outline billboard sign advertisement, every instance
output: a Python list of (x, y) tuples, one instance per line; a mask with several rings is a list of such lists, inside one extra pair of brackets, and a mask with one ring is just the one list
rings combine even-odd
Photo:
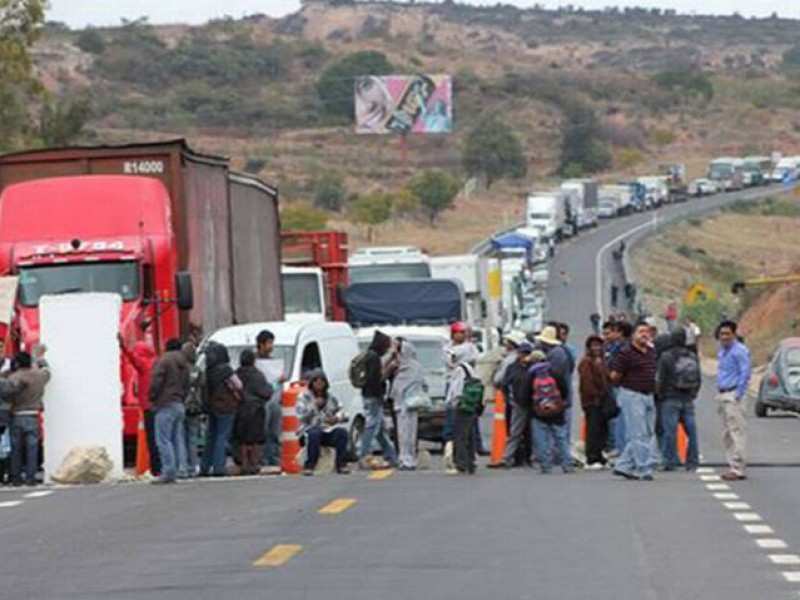
[(356, 132), (362, 134), (449, 133), (452, 129), (452, 87), (451, 78), (446, 75), (410, 75), (406, 76), (367, 76), (355, 78), (355, 100)]

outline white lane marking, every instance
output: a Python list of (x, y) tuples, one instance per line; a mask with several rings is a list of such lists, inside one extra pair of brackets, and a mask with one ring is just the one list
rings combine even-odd
[(771, 526), (764, 524), (748, 524), (744, 526), (745, 531), (753, 535), (774, 534), (774, 530)]
[(605, 314), (603, 303), (603, 258), (608, 249), (617, 244), (624, 239), (642, 230), (650, 227), (654, 227), (657, 222), (657, 211), (655, 211), (652, 219), (619, 235), (601, 247), (596, 256), (595, 264), (596, 278), (596, 306), (598, 314), (602, 315)]
[(707, 484), (706, 487), (709, 491), (718, 491), (729, 490), (731, 489), (729, 485), (727, 484), (720, 483), (717, 483), (713, 484)]
[(783, 575), (786, 580), (791, 583), (800, 583), (800, 572), (793, 571), (791, 572), (783, 572)]
[(752, 512), (744, 512), (740, 513), (733, 513), (734, 517), (737, 521), (744, 522), (749, 522), (762, 521), (761, 516), (756, 513)]
[(43, 490), (41, 491), (37, 491), (29, 493), (24, 495), (25, 498), (40, 498), (48, 496), (54, 492), (51, 490)]
[(719, 492), (713, 494), (715, 499), (722, 500), (739, 500), (739, 495), (735, 493), (731, 492)]
[(793, 554), (772, 554), (768, 556), (769, 560), (775, 564), (784, 565), (793, 565), (800, 564), (800, 556)]
[(20, 500), (16, 500), (18, 501), (8, 501), (0, 502), (0, 508), (7, 508), (18, 506), (24, 503)]
[(715, 469), (710, 467), (701, 467), (696, 469), (696, 473), (699, 475), (706, 474), (711, 474), (715, 473)]
[(784, 549), (788, 547), (787, 543), (781, 539), (773, 538), (765, 538), (761, 539), (757, 539), (756, 542), (759, 547), (765, 549)]
[(700, 475), (699, 477), (701, 481), (708, 482), (716, 482), (721, 481), (721, 476), (719, 475)]
[(751, 510), (752, 508), (748, 503), (744, 502), (724, 502), (723, 504), (727, 509), (732, 510)]

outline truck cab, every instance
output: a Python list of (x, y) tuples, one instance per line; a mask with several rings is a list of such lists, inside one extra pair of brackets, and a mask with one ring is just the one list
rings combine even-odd
[(328, 310), (326, 299), (323, 273), (322, 269), (314, 267), (291, 267), (281, 266), (281, 284), (283, 289), (285, 320), (290, 321), (325, 321)]
[(409, 246), (400, 247), (377, 247), (360, 249), (352, 254), (348, 261), (348, 274), (350, 283), (359, 283), (383, 281), (395, 281), (417, 279), (431, 279), (430, 257), (417, 248)]

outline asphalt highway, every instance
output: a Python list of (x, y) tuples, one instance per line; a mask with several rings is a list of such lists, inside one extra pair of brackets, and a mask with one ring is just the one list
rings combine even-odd
[[(436, 463), (431, 470), (412, 473), (390, 472), (385, 479), (370, 479), (365, 473), (312, 478), (292, 477), (184, 482), (168, 487), (137, 484), (40, 490), (3, 489), (0, 493), (0, 597), (34, 599), (179, 599), (264, 598), (286, 600), (412, 599), (416, 598), (605, 600), (708, 599), (743, 600), (798, 597), (800, 583), (800, 524), (795, 516), (800, 497), (798, 470), (788, 465), (800, 461), (798, 424), (793, 417), (760, 419), (751, 418), (751, 456), (760, 463), (784, 465), (753, 467), (748, 480), (727, 485), (719, 480), (720, 467), (709, 466), (701, 473), (659, 473), (653, 483), (620, 481), (607, 472), (542, 475), (528, 468), (497, 472), (481, 468), (476, 476), (447, 477)], [(612, 222), (561, 247), (552, 270), (568, 269), (572, 280), (568, 287), (552, 284), (550, 316), (574, 323), (576, 342), (588, 332), (588, 315), (596, 309), (597, 252), (620, 235), (653, 219), (650, 213)], [(722, 459), (712, 398), (706, 394), (698, 403), (702, 455), (712, 466)], [(727, 197), (662, 209), (658, 218), (663, 221), (731, 199)], [(610, 252), (601, 253), (600, 273), (612, 272)]]

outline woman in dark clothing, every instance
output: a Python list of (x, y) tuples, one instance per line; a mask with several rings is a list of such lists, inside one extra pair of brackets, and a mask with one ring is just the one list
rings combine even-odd
[(237, 374), (243, 385), (243, 398), (238, 407), (234, 429), (234, 436), (239, 445), (239, 454), (241, 465), (242, 475), (259, 474), (262, 452), (262, 447), (266, 440), (265, 421), (265, 405), (271, 397), (273, 391), (264, 374), (255, 367), (255, 353), (250, 350), (244, 350), (241, 355), (239, 368)]
[(599, 336), (590, 336), (586, 342), (586, 353), (580, 362), (578, 368), (581, 402), (586, 421), (586, 453), (588, 470), (602, 470), (607, 462), (602, 453), (608, 434), (608, 423), (603, 408), (604, 399), (611, 391), (611, 386), (606, 369), (604, 357), (604, 342)]

